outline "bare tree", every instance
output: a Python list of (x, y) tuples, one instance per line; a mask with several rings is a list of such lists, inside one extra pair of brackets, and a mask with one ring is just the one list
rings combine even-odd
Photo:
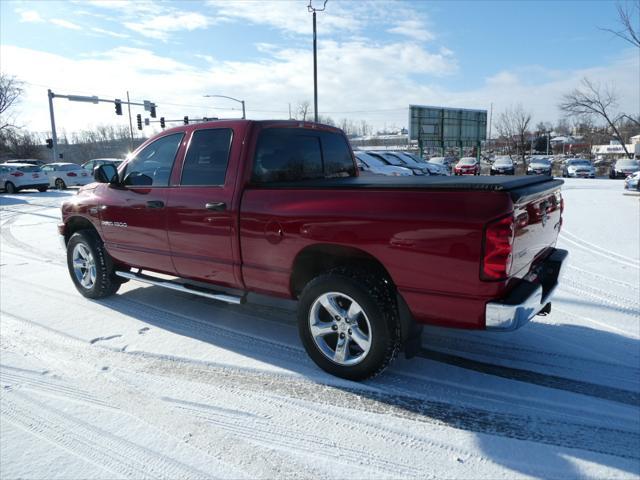
[(629, 3), (618, 3), (616, 6), (618, 14), (618, 29), (610, 28), (603, 28), (601, 29), (609, 32), (635, 46), (636, 47), (640, 48), (640, 0), (636, 0), (632, 2), (632, 6), (629, 6)]
[(21, 132), (17, 130), (8, 128), (4, 130), (0, 130), (0, 156), (5, 157), (19, 159), (32, 158), (40, 158), (42, 151), (42, 140), (36, 133), (28, 132)]
[(617, 128), (616, 124), (621, 118), (620, 114), (613, 113), (618, 101), (616, 92), (607, 86), (603, 87), (599, 84), (594, 83), (587, 78), (584, 78), (580, 87), (567, 94), (563, 95), (563, 100), (559, 107), (565, 113), (573, 116), (602, 118), (613, 132), (615, 137), (619, 140), (628, 158), (629, 153), (626, 147), (624, 139)]
[(523, 164), (525, 163), (525, 157), (527, 149), (527, 139), (529, 132), (529, 126), (531, 122), (532, 116), (530, 112), (524, 110), (521, 104), (519, 104), (508, 108), (499, 115), (496, 124), (496, 128), (500, 136), (504, 137), (507, 141), (511, 151), (521, 156)]
[(12, 124), (12, 119), (7, 113), (18, 101), (23, 92), (23, 83), (15, 78), (15, 77), (0, 73), (0, 131), (10, 128), (16, 128), (16, 125)]
[(296, 118), (301, 120), (306, 121), (306, 118), (309, 113), (310, 109), (310, 102), (308, 101), (303, 101), (298, 103), (295, 110)]

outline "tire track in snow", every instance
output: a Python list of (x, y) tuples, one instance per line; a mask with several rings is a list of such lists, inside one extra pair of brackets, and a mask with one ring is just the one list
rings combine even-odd
[(170, 480), (178, 478), (201, 479), (212, 478), (210, 475), (163, 455), (112, 434), (105, 430), (69, 415), (60, 410), (16, 391), (4, 395), (0, 407), (4, 419), (69, 451), (81, 457), (99, 465), (119, 476), (138, 479), (151, 477)]
[(613, 252), (602, 249), (601, 248), (583, 241), (574, 236), (569, 237), (566, 231), (561, 231), (559, 238), (591, 254), (619, 263), (619, 264), (636, 268), (640, 267), (640, 263), (629, 257), (624, 257)]
[(640, 393), (630, 391), (613, 387), (596, 384), (537, 372), (482, 362), (460, 356), (422, 348), (419, 353), (419, 357), (490, 375), (537, 385), (549, 388), (557, 389), (635, 406), (640, 406)]

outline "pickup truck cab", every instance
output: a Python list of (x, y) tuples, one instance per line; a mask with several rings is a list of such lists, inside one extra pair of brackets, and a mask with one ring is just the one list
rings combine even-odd
[(297, 300), (300, 339), (311, 358), (324, 370), (349, 379), (366, 379), (382, 371), (403, 347), (409, 357), (419, 346), (421, 325), (430, 324), (470, 329), (511, 331), (548, 309), (567, 252), (554, 248), (562, 222), (563, 204), (559, 189), (563, 181), (540, 176), (512, 178), (409, 177), (359, 176), (353, 153), (343, 132), (335, 128), (307, 122), (231, 120), (189, 125), (167, 130), (143, 143), (117, 170), (112, 164), (95, 169), (96, 182), (81, 188), (78, 194), (62, 205), (62, 222), (58, 228), (66, 246), (68, 269), (77, 290), (89, 299), (113, 295), (125, 280), (135, 280), (232, 303), (243, 303), (248, 291)]

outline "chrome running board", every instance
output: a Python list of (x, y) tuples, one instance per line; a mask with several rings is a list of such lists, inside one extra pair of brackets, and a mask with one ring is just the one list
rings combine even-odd
[(211, 299), (220, 301), (231, 304), (240, 304), (244, 303), (244, 297), (237, 296), (220, 293), (216, 293), (213, 291), (207, 291), (198, 287), (182, 285), (183, 284), (167, 280), (162, 280), (149, 276), (138, 273), (125, 272), (121, 271), (116, 271), (115, 274), (120, 277), (168, 289), (200, 296)]

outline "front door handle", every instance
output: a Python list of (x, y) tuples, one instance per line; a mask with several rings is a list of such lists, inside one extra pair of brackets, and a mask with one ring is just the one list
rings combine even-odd
[(159, 209), (164, 208), (165, 205), (163, 201), (155, 200), (151, 200), (153, 201), (147, 201), (146, 204), (147, 208), (152, 209)]
[(205, 204), (205, 208), (208, 210), (218, 211), (222, 211), (226, 210), (226, 203), (224, 202), (211, 202)]

